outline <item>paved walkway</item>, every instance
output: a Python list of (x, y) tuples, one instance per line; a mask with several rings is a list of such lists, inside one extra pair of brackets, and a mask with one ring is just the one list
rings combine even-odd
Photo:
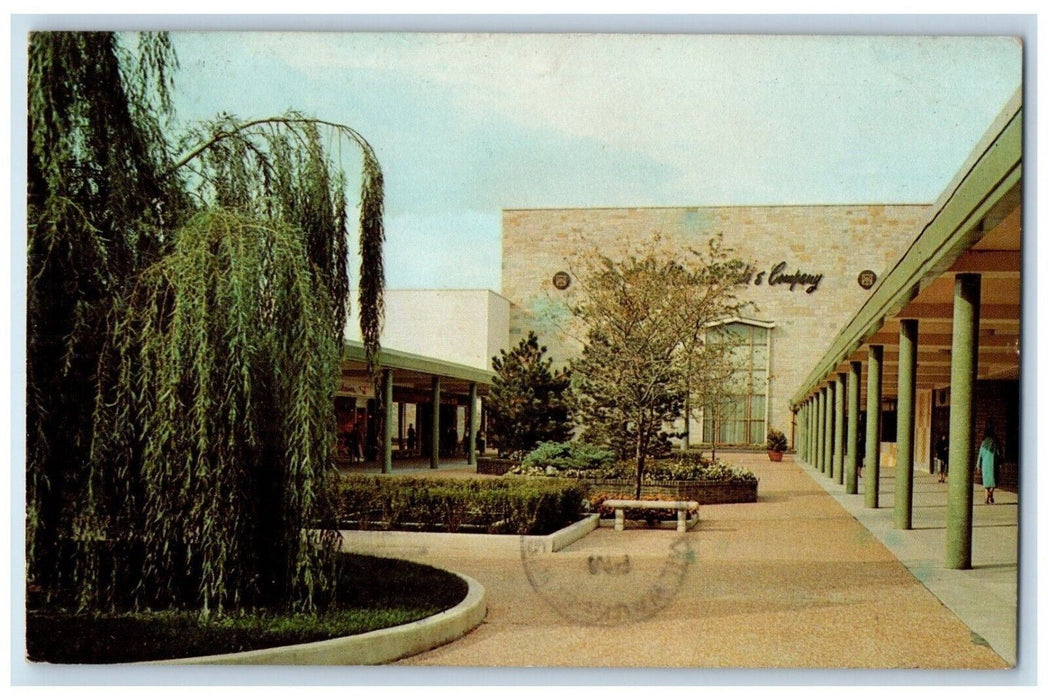
[[(408, 665), (747, 668), (1007, 668), (1011, 663), (985, 644), (995, 635), (986, 629), (976, 634), (921, 581), (979, 582), (986, 573), (997, 579), (1000, 571), (978, 556), (974, 572), (935, 572), (935, 543), (918, 546), (922, 580), (917, 579), (879, 539), (877, 521), (891, 510), (881, 509), (872, 516), (874, 535), (848, 512), (849, 498), (826, 492), (828, 480), (788, 457), (775, 465), (760, 455), (731, 455), (732, 460), (753, 469), (761, 479), (759, 503), (702, 506), (700, 523), (681, 539), (672, 531), (633, 529), (618, 533), (603, 527), (556, 554), (522, 555), (518, 547), (479, 545), (375, 551), (439, 565), (471, 575), (487, 587), (489, 610), (485, 623), (461, 640), (400, 662)], [(940, 536), (930, 494), (914, 537), (901, 537), (902, 543)], [(988, 549), (982, 534), (1007, 528), (983, 528), (977, 507), (976, 553)], [(624, 620), (618, 626), (601, 626), (578, 621), (604, 617)], [(666, 606), (652, 614), (652, 601), (668, 600)], [(1015, 506), (998, 506), (994, 518)], [(1002, 578), (994, 584), (1003, 591), (1008, 585)], [(920, 493), (932, 493), (920, 479)]]
[(846, 495), (843, 487), (816, 470), (805, 465), (805, 471), (896, 556), (904, 566), (969, 627), (977, 638), (982, 638), (1010, 664), (1015, 664), (1017, 651), (1018, 539), (1018, 493), (996, 489), (994, 505), (984, 505), (985, 491), (977, 484), (973, 490), (972, 570), (949, 570), (942, 567), (945, 551), (946, 504), (946, 484), (939, 484), (937, 476), (918, 471), (914, 474), (912, 531), (894, 530), (893, 515), (895, 484), (895, 466), (880, 469), (879, 509), (864, 508), (864, 482), (860, 479), (858, 495)]

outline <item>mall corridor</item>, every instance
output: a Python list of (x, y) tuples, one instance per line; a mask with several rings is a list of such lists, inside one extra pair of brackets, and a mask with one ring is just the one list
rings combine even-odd
[[(471, 575), (487, 587), (489, 611), (485, 623), (460, 640), (399, 663), (464, 666), (603, 666), (709, 668), (847, 668), (1004, 669), (1015, 663), (1015, 494), (1001, 494), (999, 506), (976, 507), (976, 567), (968, 572), (941, 571), (941, 493), (919, 475), (918, 514), (913, 532), (880, 532), (884, 510), (890, 527), (890, 496), (876, 512), (854, 516), (850, 498), (835, 493), (828, 480), (789, 456), (775, 464), (760, 454), (728, 454), (724, 459), (751, 469), (761, 478), (758, 503), (702, 506), (699, 523), (680, 540), (669, 530), (631, 529), (621, 533), (602, 527), (561, 551), (537, 560), (523, 555), (513, 538), (478, 544), (378, 548), (374, 553), (415, 559)], [(965, 599), (997, 599), (998, 620), (966, 620)], [(653, 614), (645, 602), (655, 598), (667, 603)], [(594, 623), (603, 617), (621, 620), (613, 627)], [(901, 547), (899, 556), (882, 543), (882, 538)], [(678, 573), (673, 562), (688, 561)]]

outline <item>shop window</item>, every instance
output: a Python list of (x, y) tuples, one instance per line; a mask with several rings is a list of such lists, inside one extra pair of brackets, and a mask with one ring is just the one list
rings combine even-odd
[(764, 324), (756, 324), (744, 321), (734, 321), (707, 328), (706, 343), (726, 345), (731, 369), (730, 379), (724, 383), (724, 391), (703, 406), (703, 442), (712, 443), (716, 431), (716, 443), (720, 445), (751, 445), (764, 443), (766, 437), (769, 383), (768, 378), (770, 336), (771, 328)]

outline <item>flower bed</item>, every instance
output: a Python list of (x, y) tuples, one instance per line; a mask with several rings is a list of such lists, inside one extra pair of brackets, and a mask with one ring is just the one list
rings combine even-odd
[[(645, 481), (642, 485), (641, 494), (642, 498), (659, 496), (676, 500), (694, 500), (701, 505), (757, 502), (758, 482), (735, 482), (719, 480), (676, 480), (674, 481)], [(601, 492), (614, 494), (618, 497), (632, 498), (635, 492), (635, 481), (630, 479), (596, 479), (583, 477), (578, 480), (586, 486), (589, 494)]]
[[(698, 454), (685, 454), (664, 458), (648, 460), (642, 479), (641, 496), (697, 501), (701, 504), (757, 502), (758, 480), (752, 472), (717, 461), (711, 461)], [(569, 462), (553, 462), (544, 465), (542, 460), (533, 459), (541, 452), (554, 453), (553, 446), (542, 446), (532, 453), (511, 473), (529, 476), (544, 476), (574, 479), (585, 486), (589, 495), (604, 492), (631, 498), (635, 495), (634, 465), (628, 461), (609, 464), (596, 460)]]
[(495, 475), (502, 475), (519, 466), (520, 462), (516, 460), (490, 457), (477, 457), (476, 474)]
[(492, 534), (547, 535), (582, 519), (585, 487), (571, 480), (507, 478), (495, 480), (478, 480), (349, 476), (342, 480), (338, 529), (383, 530), (410, 530), (436, 532), (466, 532)]

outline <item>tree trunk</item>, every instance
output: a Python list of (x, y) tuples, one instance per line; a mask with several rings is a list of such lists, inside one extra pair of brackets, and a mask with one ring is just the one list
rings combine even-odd
[(716, 417), (715, 415), (712, 419), (711, 444), (711, 459), (714, 463), (716, 460), (717, 429), (718, 427)]
[(642, 477), (645, 460), (645, 438), (642, 430), (638, 430), (636, 453), (636, 470), (635, 499), (640, 499), (642, 483)]
[(689, 394), (690, 396), (690, 386), (686, 389), (689, 393), (685, 396), (684, 415), (684, 428), (681, 443), (681, 452), (683, 453), (687, 452), (690, 446), (690, 412), (691, 408)]

